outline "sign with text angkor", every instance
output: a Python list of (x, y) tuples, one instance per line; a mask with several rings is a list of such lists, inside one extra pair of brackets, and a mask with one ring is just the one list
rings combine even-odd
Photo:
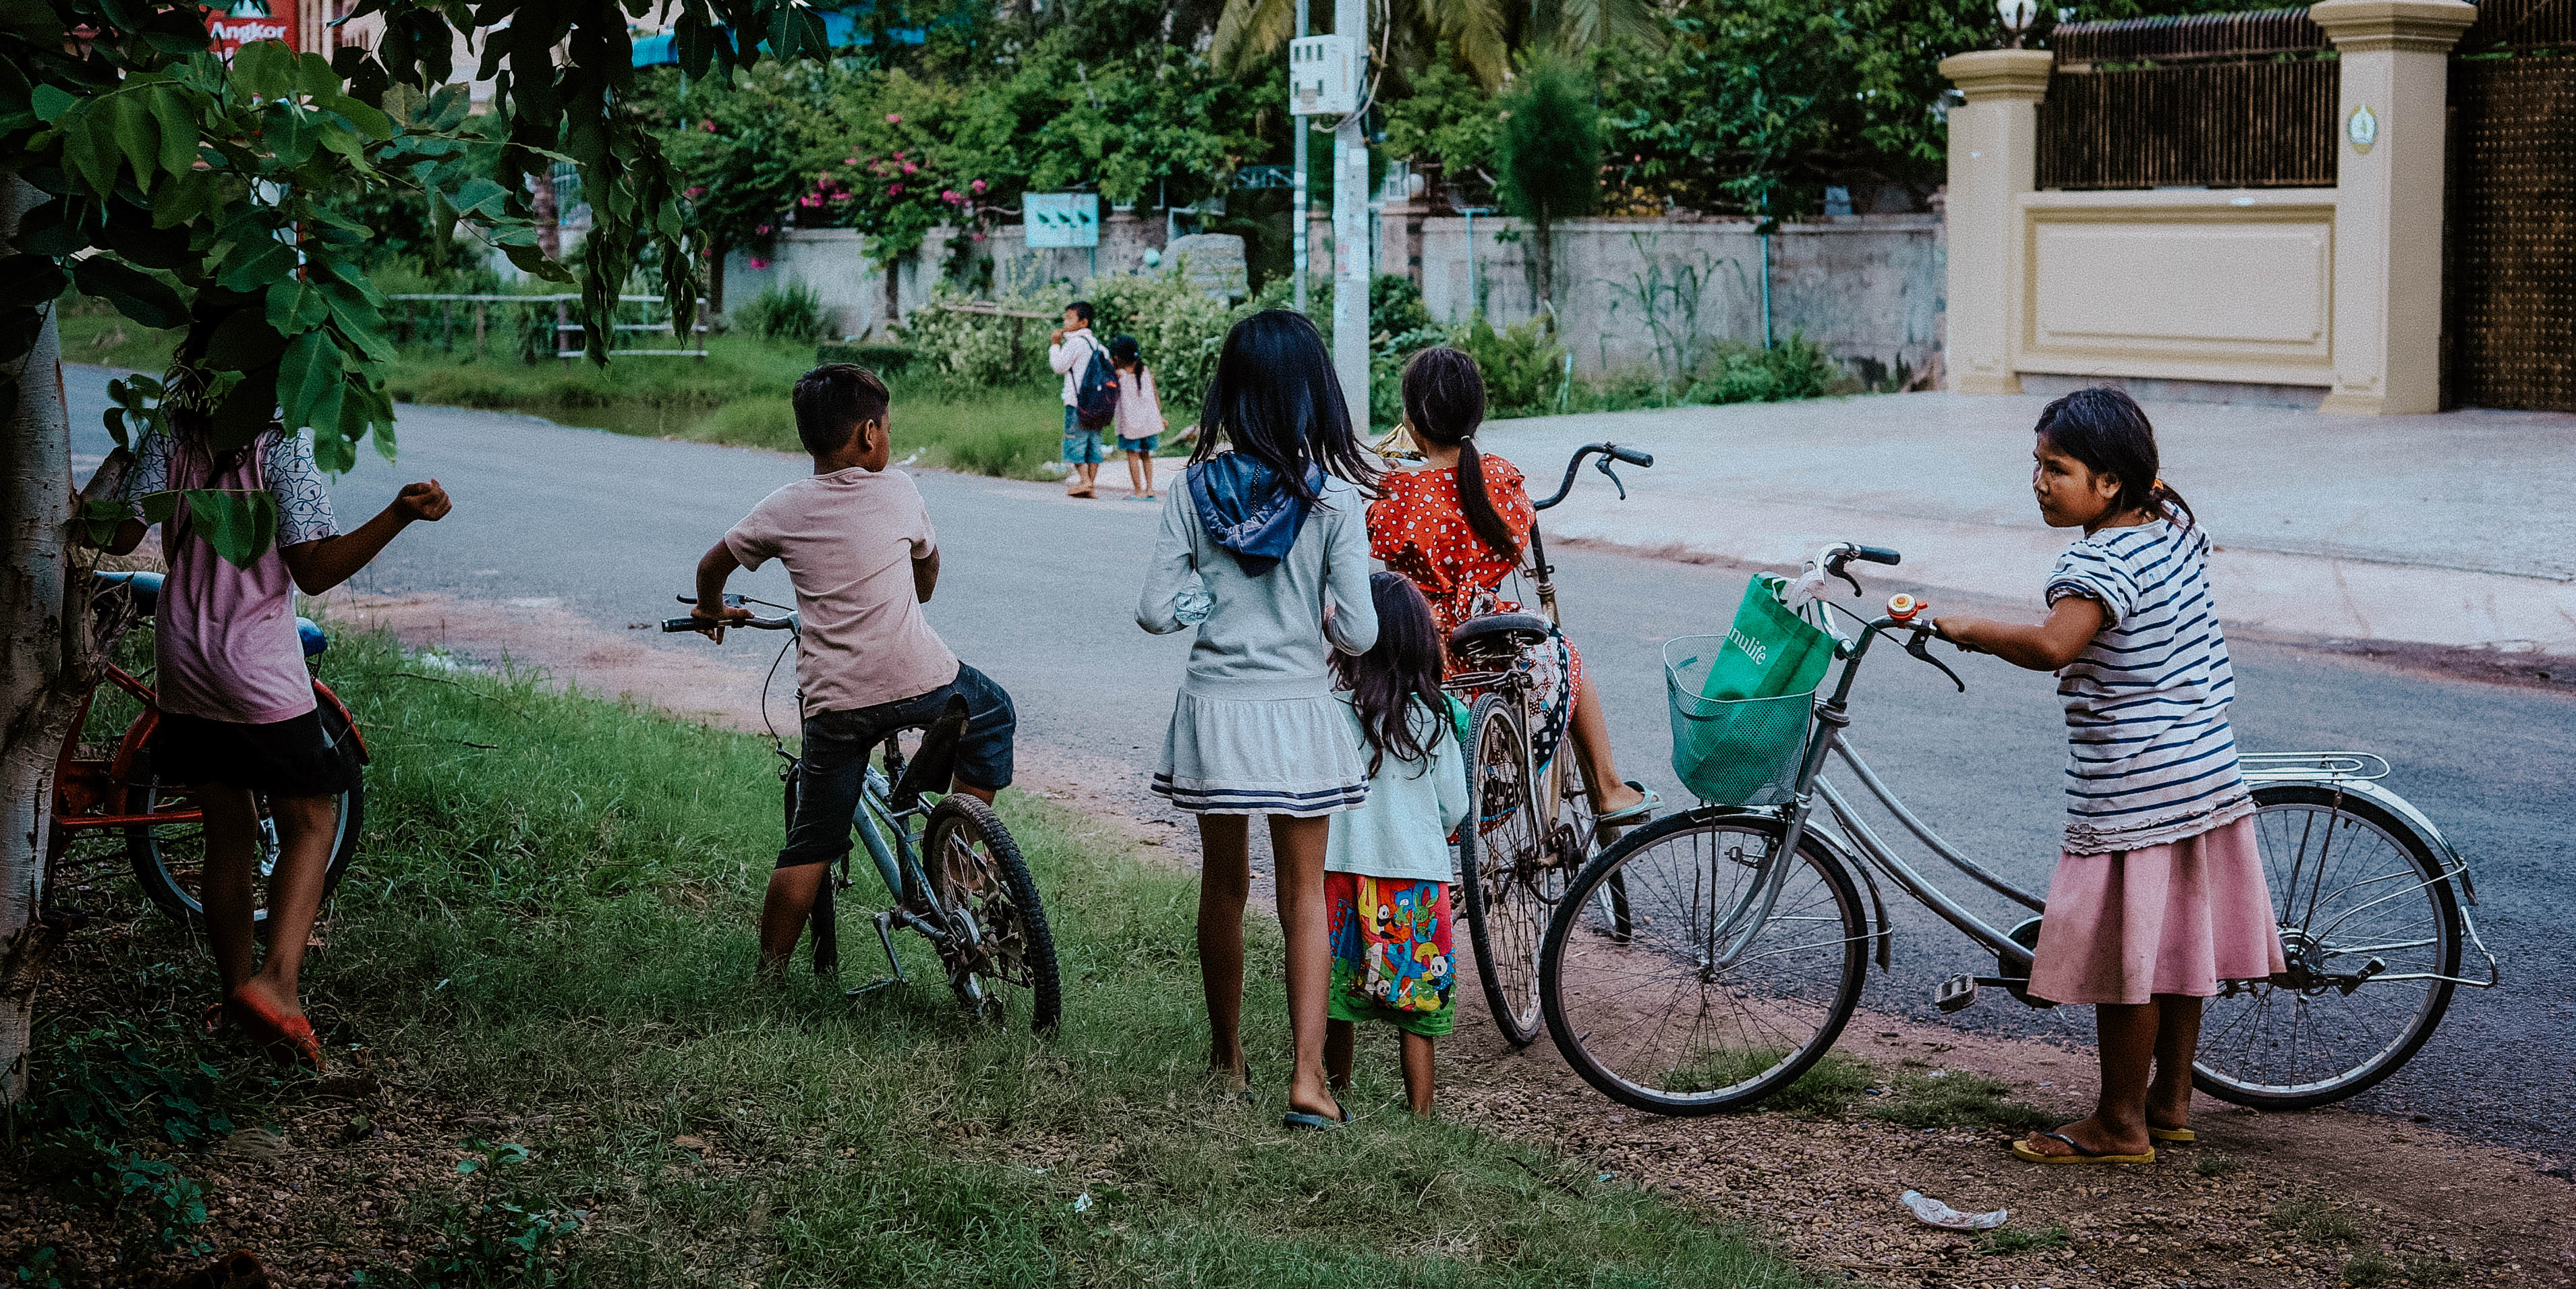
[(206, 11), (211, 50), (228, 63), (242, 45), (263, 40), (279, 40), (291, 48), (300, 48), (293, 0), (241, 0), (229, 7), (212, 6)]

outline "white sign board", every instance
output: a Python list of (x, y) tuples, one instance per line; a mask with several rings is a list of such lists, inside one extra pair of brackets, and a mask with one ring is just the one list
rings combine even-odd
[(1361, 96), (1360, 52), (1358, 39), (1349, 36), (1328, 35), (1297, 38), (1290, 43), (1290, 109), (1293, 116), (1346, 116), (1358, 110)]
[(1030, 248), (1093, 248), (1099, 245), (1099, 206), (1097, 193), (1033, 193), (1025, 193), (1023, 206), (1025, 245)]

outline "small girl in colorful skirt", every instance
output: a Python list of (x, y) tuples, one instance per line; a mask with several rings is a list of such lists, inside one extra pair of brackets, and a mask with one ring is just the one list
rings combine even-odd
[(1327, 850), (1325, 883), (1332, 954), (1325, 1067), (1335, 1089), (1347, 1089), (1353, 1064), (1356, 1021), (1384, 1020), (1402, 1031), (1402, 1068), (1411, 1112), (1429, 1114), (1434, 1094), (1434, 1040), (1453, 1031), (1455, 970), (1450, 893), (1451, 857), (1448, 840), (1469, 813), (1463, 750), (1452, 735), (1442, 688), (1442, 640), (1428, 602), (1407, 578), (1381, 571), (1370, 580), (1379, 629), (1375, 645), (1365, 655), (1336, 657), (1335, 668), (1356, 736), (1369, 754), (1369, 790), (1365, 805), (1334, 817)]
[(2225, 981), (2263, 978), (2286, 968), (2228, 715), (2235, 683), (2205, 573), (2211, 541), (2180, 496), (2162, 482), (2153, 431), (2143, 411), (2121, 390), (2092, 387), (2051, 402), (2038, 421), (2033, 486), (2046, 523), (2085, 531), (2062, 556), (2046, 588), (2051, 616), (2034, 627), (1952, 616), (1936, 624), (1951, 641), (2027, 668), (2057, 672), (2069, 736), (2068, 821), (2027, 988), (2040, 999), (2096, 1006), (2102, 1084), (2095, 1116), (2013, 1143), (2015, 1157), (2040, 1164), (2153, 1163), (2156, 1143), (2194, 1141), (2188, 1118), (2202, 1003)]

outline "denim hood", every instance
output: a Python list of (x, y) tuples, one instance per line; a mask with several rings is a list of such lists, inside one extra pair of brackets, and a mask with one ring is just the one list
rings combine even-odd
[[(1292, 549), (1313, 504), (1286, 486), (1280, 472), (1249, 453), (1230, 450), (1187, 468), (1187, 482), (1196, 513), (1211, 542), (1233, 554), (1247, 576), (1258, 577), (1266, 574)], [(1305, 481), (1310, 492), (1320, 493), (1325, 479), (1321, 467), (1309, 463)]]

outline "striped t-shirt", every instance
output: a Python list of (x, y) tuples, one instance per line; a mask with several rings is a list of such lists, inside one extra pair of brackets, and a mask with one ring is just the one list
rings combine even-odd
[(2104, 529), (2075, 541), (2062, 556), (2047, 586), (2048, 603), (2078, 594), (2101, 604), (2107, 622), (2078, 658), (2058, 673), (2070, 744), (2066, 852), (2099, 855), (2188, 839), (2252, 812), (2228, 718), (2235, 682), (2205, 573), (2210, 542), (2203, 530), (2158, 519), (2145, 525)]

